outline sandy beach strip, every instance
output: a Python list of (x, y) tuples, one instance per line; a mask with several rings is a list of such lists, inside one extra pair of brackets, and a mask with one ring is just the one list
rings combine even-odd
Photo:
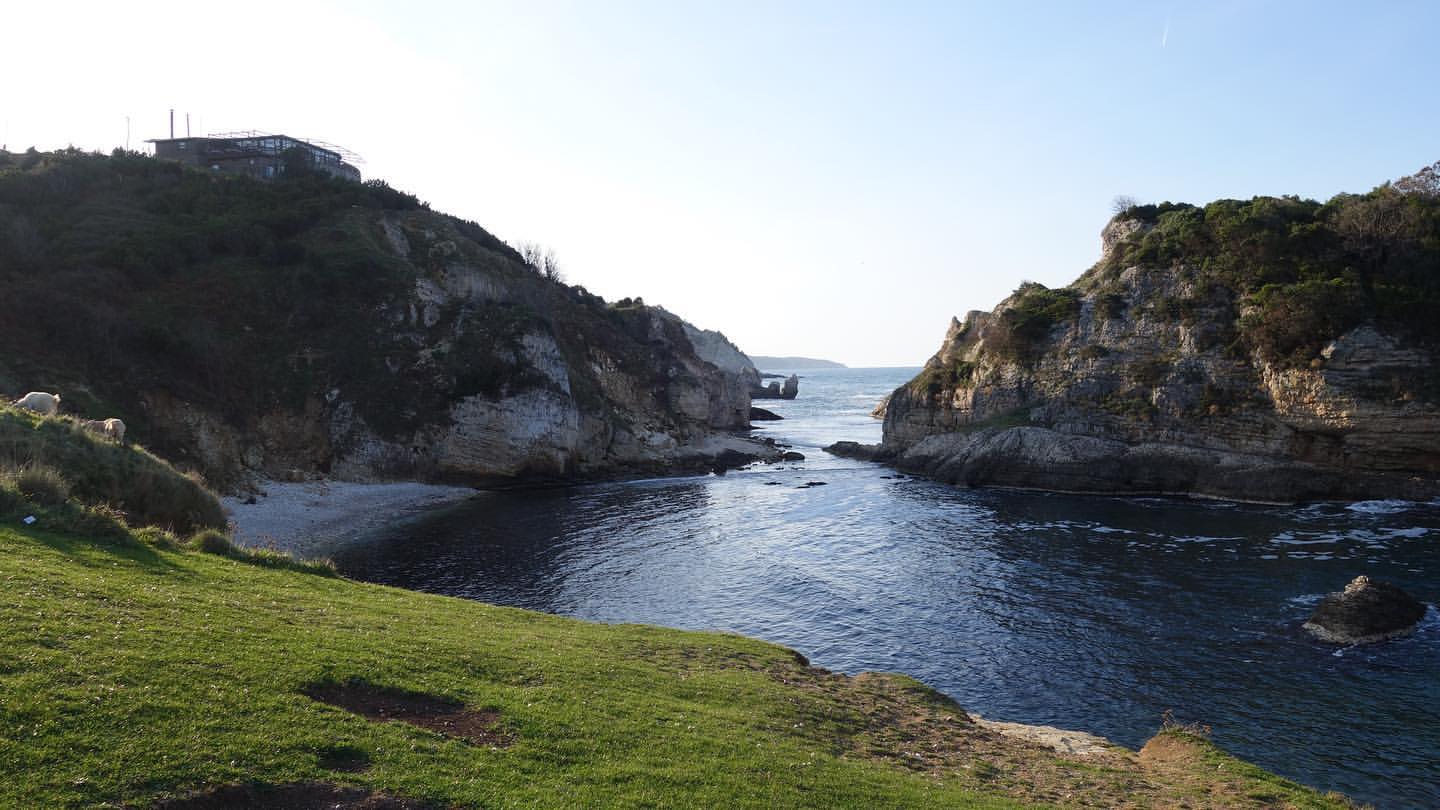
[(411, 520), (423, 513), (476, 496), (478, 491), (469, 488), (408, 482), (394, 483), (368, 483), (317, 481), (298, 483), (268, 482), (259, 488), (264, 494), (255, 498), (255, 503), (246, 503), (247, 498), (225, 497), (222, 503), (233, 526), (235, 542), (245, 546), (274, 548), (303, 558), (323, 556), (339, 546), (391, 525)]

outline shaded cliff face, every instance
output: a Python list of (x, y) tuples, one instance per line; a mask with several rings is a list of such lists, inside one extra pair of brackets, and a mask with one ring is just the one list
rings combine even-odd
[(698, 460), (711, 433), (746, 427), (749, 404), (747, 381), (698, 357), (680, 318), (635, 301), (613, 303), (540, 276), (508, 247), (476, 225), (436, 213), (389, 187), (305, 177), (274, 184), (214, 178), (138, 156), (51, 155), (24, 170), (0, 170), (0, 322), (0, 390), (60, 390), (75, 410), (89, 416), (122, 416), (140, 442), (203, 471), (217, 485), (232, 486), (251, 476), (322, 472), (357, 479), (393, 477), (469, 482), (655, 470)]
[[(1273, 201), (1293, 219), (1275, 227), (1291, 234), (1303, 228), (1314, 255), (1284, 243), (1243, 255), (1203, 229), (1235, 225), (1209, 209), (1179, 208), (1196, 244), (1194, 251), (1174, 250), (1167, 218), (1120, 217), (1105, 226), (1102, 260), (1071, 287), (1054, 291), (1028, 283), (990, 312), (973, 312), (951, 323), (940, 349), (917, 378), (893, 393), (884, 407), (884, 448), (904, 466), (966, 484), (998, 484), (1074, 491), (1191, 493), (1249, 500), (1288, 501), (1319, 498), (1427, 497), (1440, 491), (1440, 398), (1437, 394), (1437, 353), (1428, 331), (1440, 312), (1432, 297), (1440, 267), (1419, 242), (1433, 227), (1434, 199), (1400, 199), (1420, 212), (1406, 238), (1388, 237), (1394, 265), (1362, 264), (1377, 245), (1325, 239), (1344, 213), (1290, 200)], [(1264, 199), (1230, 209), (1243, 222)], [(1171, 250), (1156, 257), (1156, 242)], [(1333, 271), (1335, 278), (1305, 277)]]

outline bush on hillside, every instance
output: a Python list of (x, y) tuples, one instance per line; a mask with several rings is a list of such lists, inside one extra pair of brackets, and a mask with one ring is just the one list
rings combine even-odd
[(62, 504), (69, 499), (71, 489), (69, 484), (61, 474), (52, 467), (38, 464), (29, 464), (6, 475), (14, 489), (31, 502), (45, 506)]
[(1000, 355), (1019, 362), (1029, 362), (1037, 355), (1057, 325), (1075, 319), (1080, 311), (1080, 295), (1078, 291), (1066, 288), (1053, 290), (1035, 282), (1025, 282), (1018, 288), (987, 339), (987, 345)]
[[(92, 506), (104, 505), (122, 511), (132, 526), (157, 526), (183, 532), (226, 525), (225, 516), (217, 498), (199, 483), (137, 446), (121, 446), (84, 431), (73, 420), (36, 415), (7, 407), (0, 407), (0, 465), (18, 470), (53, 503), (70, 497)], [(58, 497), (62, 487), (66, 497)]]
[(237, 550), (230, 537), (223, 532), (213, 529), (207, 529), (196, 533), (189, 538), (187, 545), (194, 549), (202, 552), (224, 556), (229, 556), (235, 554)]

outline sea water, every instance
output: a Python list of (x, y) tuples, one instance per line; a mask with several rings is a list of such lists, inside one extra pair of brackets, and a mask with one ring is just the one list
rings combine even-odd
[(819, 666), (841, 671), (885, 670), (909, 673), (989, 718), (1086, 730), (1136, 748), (1157, 730), (1167, 709), (1179, 720), (1209, 725), (1218, 745), (1280, 774), (1385, 807), (1440, 807), (1440, 619), (1433, 608), (1413, 636), (1373, 646), (1341, 648), (1316, 642), (1299, 628), (1321, 596), (1362, 573), (1398, 584), (1430, 604), (1440, 600), (1440, 504), (1381, 501), (1274, 508), (1176, 499), (1083, 497), (953, 487), (902, 475), (880, 465), (831, 457), (819, 448), (838, 440), (878, 441), (881, 427), (869, 411), (917, 369), (802, 370), (798, 399), (757, 403), (786, 417), (756, 431), (794, 446), (807, 460), (707, 476), (484, 494), (469, 504), (349, 549), (335, 560), (344, 574), (361, 579), (595, 620), (732, 631), (793, 647)]

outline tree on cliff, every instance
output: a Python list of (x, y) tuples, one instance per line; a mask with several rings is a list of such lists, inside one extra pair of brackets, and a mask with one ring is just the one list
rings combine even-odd
[(564, 275), (553, 250), (534, 242), (525, 241), (518, 244), (517, 249), (526, 265), (545, 278), (558, 283), (563, 283)]

